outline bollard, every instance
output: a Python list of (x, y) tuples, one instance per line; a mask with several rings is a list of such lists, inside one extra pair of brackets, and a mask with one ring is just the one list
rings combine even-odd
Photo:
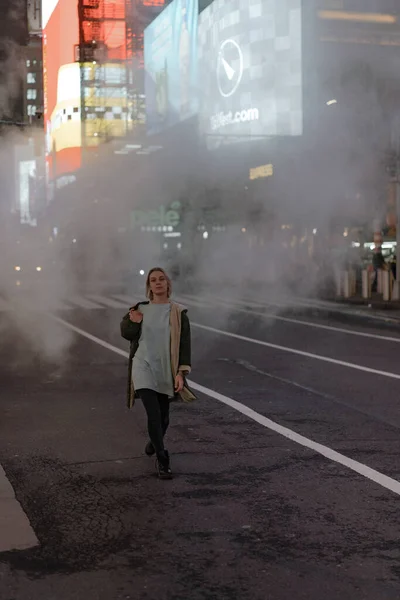
[(342, 272), (336, 269), (335, 274), (336, 294), (337, 297), (340, 297), (342, 294)]
[(351, 296), (356, 296), (357, 292), (357, 284), (356, 271), (352, 270), (351, 273)]
[(372, 288), (371, 281), (371, 275), (370, 271), (367, 269), (362, 271), (362, 298), (367, 299), (371, 298), (371, 286)]
[(343, 296), (348, 299), (351, 295), (351, 272), (349, 271), (344, 271), (343, 274)]
[(386, 301), (390, 301), (392, 297), (392, 276), (391, 272), (387, 270), (388, 271), (382, 271), (382, 284), (383, 300)]

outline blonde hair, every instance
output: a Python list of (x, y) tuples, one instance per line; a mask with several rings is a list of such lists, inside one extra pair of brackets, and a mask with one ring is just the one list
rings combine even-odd
[(165, 277), (167, 281), (167, 290), (168, 298), (169, 298), (172, 292), (172, 282), (170, 278), (164, 269), (160, 267), (153, 267), (148, 273), (146, 281), (146, 297), (151, 301), (153, 300), (153, 296), (154, 296), (153, 292), (151, 291), (150, 282), (151, 275), (155, 272), (161, 272)]

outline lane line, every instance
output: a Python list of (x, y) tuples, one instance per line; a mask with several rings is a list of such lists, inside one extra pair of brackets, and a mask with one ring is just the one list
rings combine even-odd
[(289, 353), (313, 359), (364, 372), (371, 374), (378, 375), (393, 379), (400, 380), (400, 374), (380, 370), (336, 359), (299, 350), (292, 348), (271, 343), (256, 339), (251, 338), (230, 332), (192, 322), (192, 326), (217, 334), (262, 346)]
[(86, 297), (96, 302), (104, 305), (111, 308), (126, 308), (126, 304), (108, 297), (100, 295), (92, 294), (91, 294)]
[(48, 316), (55, 321), (56, 321), (73, 331), (95, 343), (125, 358), (129, 358), (129, 353), (112, 345), (105, 341), (75, 326), (61, 318), (53, 314), (49, 313)]
[[(367, 333), (340, 327), (330, 326), (292, 318), (280, 316), (273, 313), (260, 312), (243, 308), (246, 302), (240, 303), (240, 301), (236, 302), (231, 300), (215, 297), (214, 300), (208, 300), (208, 302), (212, 302), (214, 306), (220, 300), (226, 304), (227, 304), (239, 312), (244, 312), (248, 314), (255, 314), (262, 317), (304, 326), (336, 332), (342, 333), (355, 336), (368, 338), (391, 342), (400, 343), (400, 337), (385, 336), (377, 334)], [(194, 300), (188, 300), (188, 303), (194, 303)], [(250, 306), (253, 304), (246, 303)]]
[(112, 298), (114, 298), (124, 303), (125, 308), (128, 310), (130, 307), (135, 305), (137, 301), (134, 301), (130, 296), (122, 294), (112, 294)]
[(16, 550), (23, 550), (37, 546), (39, 542), (26, 514), (23, 510), (15, 495), (13, 488), (6, 475), (4, 469), (0, 466), (0, 552), (6, 552)]
[[(304, 447), (314, 451), (331, 461), (339, 464), (374, 482), (384, 488), (400, 496), (400, 482), (384, 474), (327, 447), (301, 435), (286, 427), (282, 426), (245, 405), (233, 399), (192, 381), (188, 384), (195, 390), (224, 404), (246, 416), (268, 429)], [(48, 315), (53, 319), (57, 321), (61, 324), (82, 336), (115, 353), (126, 358), (130, 357), (128, 353), (54, 315)]]
[[(331, 302), (319, 300), (305, 300), (297, 297), (295, 302), (286, 302), (285, 304), (269, 303), (273, 306), (292, 308), (296, 308), (298, 306), (308, 308), (314, 308), (321, 311), (352, 316), (356, 316), (376, 320), (378, 323), (383, 321), (387, 323), (389, 322), (396, 325), (400, 325), (400, 319), (394, 318), (390, 316), (390, 310), (387, 314), (372, 312), (367, 314), (362, 308), (356, 306), (356, 309), (350, 310), (350, 305), (345, 305), (335, 302)], [(264, 307), (265, 303), (260, 300), (256, 303), (260, 307)], [(247, 301), (246, 297), (241, 300)], [(253, 298), (251, 301), (255, 304)]]
[(71, 304), (73, 304), (81, 308), (88, 309), (104, 309), (104, 306), (102, 306), (91, 301), (81, 296), (72, 296), (74, 297), (69, 297), (65, 300)]
[(73, 307), (65, 302), (59, 301), (58, 300), (55, 306), (53, 306), (49, 307), (49, 310), (64, 311), (68, 311), (73, 310)]
[(251, 343), (302, 356), (338, 365), (343, 367), (350, 368), (361, 371), (394, 379), (400, 380), (400, 374), (380, 370), (341, 360), (296, 349), (267, 342), (253, 338), (251, 338), (230, 332), (207, 326), (193, 322), (191, 322), (192, 326), (221, 335), (234, 338)]
[(256, 366), (245, 360), (240, 359), (234, 360), (223, 358), (219, 359), (220, 361), (225, 362), (232, 364), (236, 364), (242, 367), (251, 372), (257, 373), (279, 382), (302, 390), (322, 398), (328, 400), (335, 402), (339, 402), (345, 406), (358, 410), (353, 408), (353, 407), (339, 401), (333, 396), (304, 385), (289, 379), (278, 376), (258, 368)]

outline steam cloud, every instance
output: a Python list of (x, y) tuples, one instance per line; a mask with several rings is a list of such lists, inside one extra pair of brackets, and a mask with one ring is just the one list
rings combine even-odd
[[(72, 336), (44, 317), (46, 311), (58, 312), (67, 299), (86, 292), (106, 293), (110, 290), (141, 299), (145, 280), (138, 278), (139, 270), (158, 264), (171, 269), (179, 262), (183, 275), (178, 285), (178, 292), (197, 291), (203, 288), (250, 296), (255, 287), (260, 286), (276, 301), (284, 299), (296, 305), (295, 294), (317, 294), (325, 284), (326, 277), (343, 261), (328, 252), (328, 233), (334, 223), (345, 224), (354, 221), (372, 226), (374, 220), (385, 212), (385, 173), (383, 157), (390, 140), (390, 121), (381, 89), (393, 64), (373, 48), (366, 52), (364, 45), (359, 49), (330, 44), (318, 57), (317, 72), (325, 74), (309, 95), (306, 110), (311, 116), (312, 125), (303, 138), (255, 141), (250, 144), (233, 144), (217, 152), (207, 152), (204, 141), (183, 133), (169, 132), (168, 148), (149, 157), (127, 156), (117, 165), (115, 159), (99, 158), (92, 170), (87, 170), (84, 184), (66, 187), (57, 200), (57, 220), (48, 217), (48, 234), (42, 249), (33, 251), (28, 240), (20, 253), (44, 268), (42, 282), (25, 296), (15, 287), (15, 272), (10, 277), (10, 268), (16, 247), (14, 235), (3, 224), (2, 237), (0, 295), (13, 303), (17, 310), (9, 314), (9, 331), (27, 339), (31, 349), (47, 359), (63, 362), (72, 341)], [(148, 209), (168, 205), (179, 200), (182, 208), (182, 250), (177, 251), (177, 240), (164, 239), (170, 248), (175, 244), (174, 258), (170, 258), (159, 238), (130, 231), (126, 218), (130, 210), (144, 206)], [(18, 95), (21, 82), (21, 49), (4, 44), (0, 49), (3, 59), (0, 66), (0, 114), (10, 115), (11, 100)], [(274, 165), (274, 176), (267, 180), (250, 183), (243, 174), (260, 163), (260, 155)], [(3, 156), (12, 153), (20, 134), (14, 133), (1, 141)], [(11, 203), (3, 185), (0, 200), (5, 215)], [(324, 260), (317, 265), (308, 250), (317, 245)], [(60, 237), (49, 241), (54, 226), (60, 227)], [(325, 103), (333, 97), (339, 102), (331, 107)]]

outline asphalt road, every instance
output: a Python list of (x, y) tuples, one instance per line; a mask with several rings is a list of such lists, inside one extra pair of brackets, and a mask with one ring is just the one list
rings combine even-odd
[[(146, 425), (140, 402), (131, 413), (125, 407), (126, 359), (117, 352), (129, 349), (118, 333), (123, 301), (120, 308), (76, 308), (57, 313), (59, 317), (83, 331), (73, 332), (46, 314), (0, 312), (0, 461), (40, 543), (31, 549), (0, 552), (0, 600), (322, 600), (398, 600), (400, 596), (400, 561), (398, 504), (400, 492), (400, 410), (400, 333), (369, 324), (345, 324), (319, 317), (285, 316), (270, 306), (266, 308), (226, 298), (182, 298), (188, 306), (193, 328), (193, 382), (207, 388), (192, 406), (174, 405), (168, 438), (175, 478), (163, 483), (154, 476), (154, 461), (144, 456)], [(89, 334), (111, 345), (107, 348), (81, 334)], [(302, 436), (290, 439), (290, 430)]]

